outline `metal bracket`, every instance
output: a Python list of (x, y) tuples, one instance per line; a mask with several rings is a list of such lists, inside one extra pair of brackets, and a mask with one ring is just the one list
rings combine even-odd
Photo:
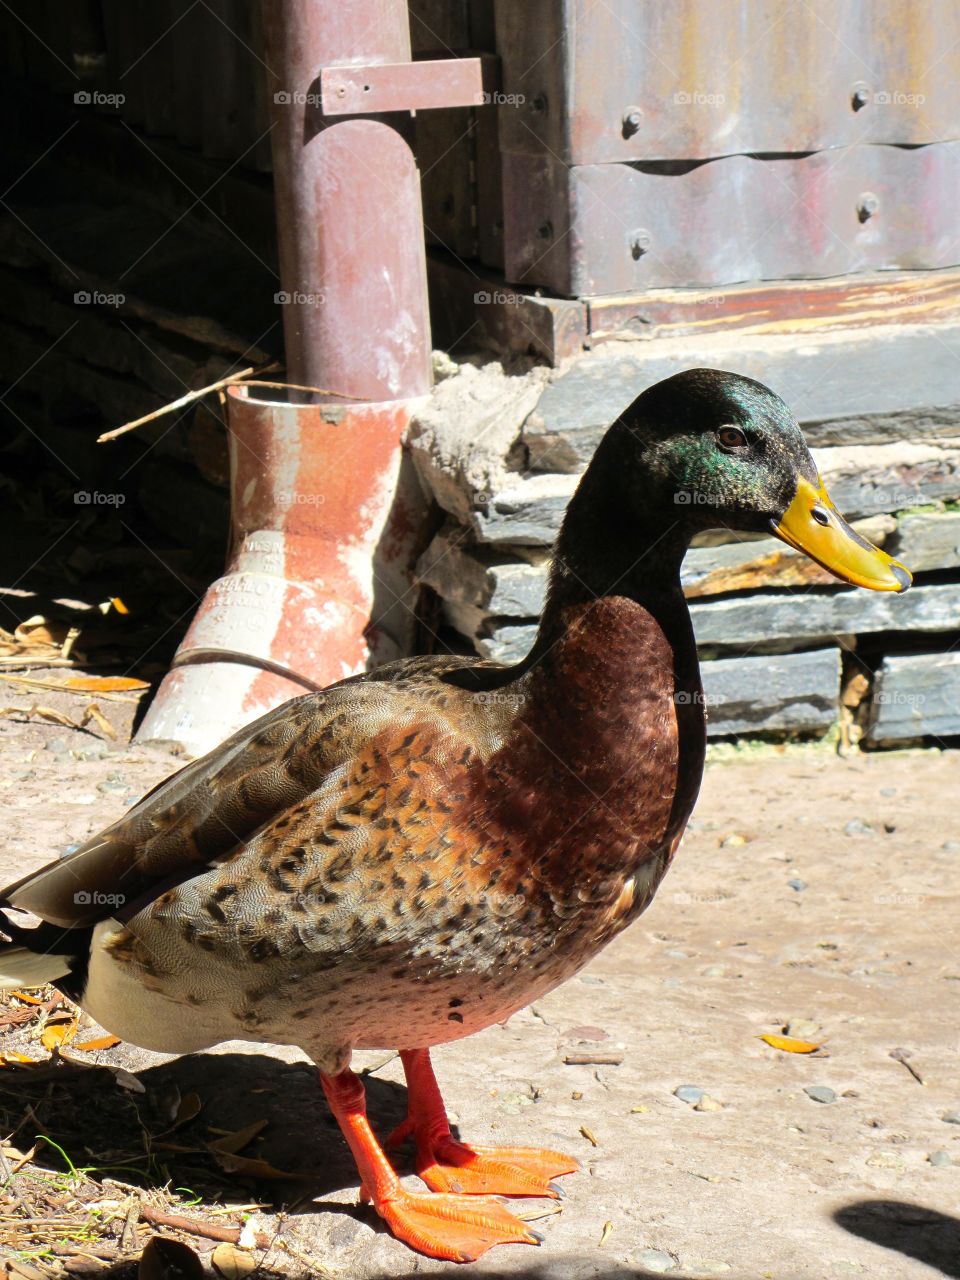
[(330, 116), (369, 114), (482, 105), (495, 101), (495, 92), (499, 77), (499, 58), (489, 55), (447, 59), (426, 59), (414, 62), (336, 66), (323, 68), (319, 75), (323, 115)]

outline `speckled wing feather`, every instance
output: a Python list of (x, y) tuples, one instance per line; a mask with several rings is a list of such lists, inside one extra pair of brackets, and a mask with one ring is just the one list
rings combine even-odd
[(353, 679), (277, 708), (163, 782), (119, 820), (69, 856), (26, 877), (3, 893), (0, 904), (29, 911), (63, 928), (89, 926), (116, 912), (118, 898), (128, 907), (166, 882), (175, 883), (200, 873), (242, 846), (257, 832), (318, 789), (329, 774), (351, 758), (385, 726), (418, 712), (437, 723), (442, 717), (437, 679), (423, 679), (420, 662), (413, 661), (382, 670), (375, 678)]

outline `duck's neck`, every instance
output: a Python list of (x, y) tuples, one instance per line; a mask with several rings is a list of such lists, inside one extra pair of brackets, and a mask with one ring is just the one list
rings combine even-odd
[(555, 549), (549, 591), (531, 661), (536, 664), (541, 655), (564, 638), (575, 623), (578, 631), (599, 602), (606, 602), (601, 612), (609, 617), (609, 602), (620, 601), (633, 616), (647, 615), (644, 629), (659, 628), (678, 654), (693, 645), (689, 618), (680, 583), (680, 567), (689, 542), (689, 534), (673, 513), (653, 509), (627, 516), (621, 506), (611, 500), (607, 487), (587, 473), (570, 503)]
[[(550, 591), (534, 651), (516, 671), (517, 687), (523, 695), (511, 748), (511, 781), (502, 788), (506, 805), (517, 809), (517, 829), (528, 821), (535, 825), (554, 879), (587, 859), (602, 882), (639, 862), (670, 854), (694, 803), (702, 774), (705, 738), (698, 663), (689, 615), (680, 586), (679, 571), (686, 540), (679, 529), (651, 515), (648, 529), (625, 529), (617, 512), (604, 509), (580, 488), (559, 541)], [(524, 781), (537, 780), (529, 795), (550, 794), (549, 812), (526, 813)], [(590, 854), (582, 847), (589, 831)]]

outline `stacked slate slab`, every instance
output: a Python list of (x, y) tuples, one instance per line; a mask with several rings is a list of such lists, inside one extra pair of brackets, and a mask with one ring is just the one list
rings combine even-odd
[[(447, 517), (419, 562), (419, 577), (440, 599), (443, 620), (483, 656), (514, 662), (530, 649), (545, 598), (550, 551), (570, 497), (605, 428), (645, 387), (681, 369), (707, 364), (756, 377), (774, 388), (796, 412), (828, 489), (858, 530), (906, 563), (915, 573), (915, 587), (903, 597), (840, 587), (833, 577), (774, 538), (740, 538), (722, 531), (706, 535), (687, 553), (682, 576), (700, 649), (710, 736), (826, 733), (844, 712), (870, 745), (960, 736), (960, 637), (960, 325), (937, 330), (887, 329), (809, 339), (743, 338), (734, 347), (684, 341), (612, 343), (578, 357), (551, 376), (541, 369), (503, 379), (505, 415), (497, 420), (496, 441), (484, 454), (496, 386), (489, 383), (482, 420), (470, 423), (477, 380), (490, 377), (490, 369), (464, 368), (439, 389), (445, 398), (428, 413), (429, 430), (411, 432), (413, 457)], [(468, 442), (469, 467), (451, 459), (451, 440)], [(466, 374), (468, 395), (458, 395), (458, 382)]]

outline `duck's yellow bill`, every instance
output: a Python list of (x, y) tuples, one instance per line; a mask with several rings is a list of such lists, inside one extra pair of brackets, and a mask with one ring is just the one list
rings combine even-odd
[(849, 526), (832, 502), (819, 479), (817, 487), (801, 476), (795, 497), (779, 522), (771, 521), (772, 531), (787, 544), (804, 553), (839, 578), (854, 585), (880, 591), (902, 592), (908, 589), (912, 581), (912, 575), (903, 565), (862, 537)]

